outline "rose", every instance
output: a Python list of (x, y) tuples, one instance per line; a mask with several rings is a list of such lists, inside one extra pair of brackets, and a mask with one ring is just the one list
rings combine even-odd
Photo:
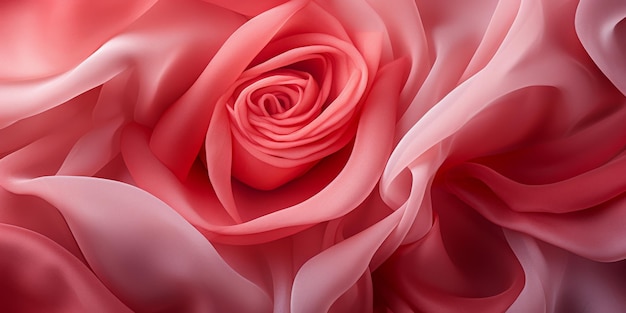
[[(340, 19), (343, 8), (325, 4), (292, 2), (266, 11), (248, 21), (227, 40), (195, 82), (181, 98), (164, 112), (152, 128), (128, 127), (122, 138), (122, 154), (137, 185), (164, 200), (205, 232), (212, 240), (233, 243), (253, 243), (273, 240), (345, 214), (361, 203), (375, 186), (390, 148), (395, 109), (384, 105), (398, 96), (403, 70), (391, 60), (384, 42), (385, 31), (381, 25), (363, 26), (351, 20), (352, 25)], [(179, 179), (153, 180), (154, 175), (166, 177), (174, 173)], [(310, 18), (325, 21), (319, 25), (309, 25)]]
[[(44, 252), (56, 255), (52, 265), (65, 279), (79, 272), (69, 285), (82, 284), (110, 307), (122, 307), (115, 297), (134, 310), (153, 310), (155, 305), (179, 309), (191, 305), (200, 310), (240, 311), (267, 310), (269, 302), (263, 284), (250, 275), (244, 279), (230, 267), (248, 273), (238, 265), (247, 249), (239, 249), (230, 265), (187, 222), (192, 223), (214, 241), (244, 244), (271, 241), (313, 226), (303, 237), (316, 240), (326, 222), (354, 210), (374, 189), (391, 147), (397, 99), (403, 84), (403, 68), (394, 58), (384, 24), (366, 4), (356, 2), (344, 7), (334, 4), (300, 2), (261, 6), (249, 21), (238, 10), (192, 1), (181, 4), (163, 0), (133, 18), (121, 32), (109, 31), (95, 43), (88, 41), (60, 66), (8, 73), (1, 89), (2, 137), (11, 139), (2, 143), (1, 178), (3, 210), (13, 212), (34, 202), (38, 207), (37, 219), (24, 214), (6, 221), (53, 239), (43, 240), (21, 229), (4, 229)], [(263, 178), (263, 171), (247, 172), (242, 167), (285, 169), (279, 177)], [(84, 294), (58, 306), (62, 307), (98, 302)], [(230, 181), (230, 152), (234, 175), (251, 186), (275, 190), (263, 192)], [(366, 25), (349, 17), (356, 8), (371, 17)], [(282, 109), (297, 120), (288, 127), (276, 118)], [(257, 123), (266, 116), (274, 126), (264, 129)], [(257, 141), (278, 136), (287, 138), (268, 144)], [(169, 263), (168, 255), (179, 255), (178, 267)], [(300, 255), (297, 262), (285, 259), (298, 267), (308, 259)], [(332, 297), (315, 305), (322, 307), (335, 301)], [(289, 283), (294, 277), (276, 278), (279, 283)], [(220, 246), (220, 252), (227, 258), (229, 246)], [(246, 301), (235, 299), (238, 292), (246, 293)], [(243, 206), (249, 199), (266, 203)], [(317, 18), (324, 23), (310, 25), (309, 18)], [(105, 295), (102, 283), (116, 296)], [(296, 302), (294, 310), (308, 308)], [(212, 140), (225, 140), (225, 147)], [(46, 294), (44, 286), (35, 292)], [(279, 244), (279, 251), (289, 247)], [(38, 218), (53, 217), (46, 222)]]
[[(256, 189), (273, 189), (298, 176), (309, 169), (323, 157), (339, 150), (354, 136), (354, 119), (358, 114), (360, 102), (368, 82), (367, 66), (358, 51), (353, 47), (333, 37), (318, 34), (293, 35), (272, 43), (284, 52), (274, 57), (277, 52), (271, 51), (272, 58), (243, 72), (238, 80), (221, 99), (217, 105), (222, 106), (227, 105), (233, 140), (233, 176)], [(233, 95), (233, 89), (238, 91), (238, 95)], [(300, 54), (298, 50), (310, 50)], [(333, 82), (344, 78), (343, 82)], [(267, 50), (276, 50), (273, 46)]]
[[(41, 81), (34, 80), (9, 86), (5, 89), (7, 102), (4, 107), (3, 122), (5, 126), (41, 113), (57, 107), (61, 110), (72, 106), (67, 100), (108, 80), (111, 75), (116, 78), (90, 94), (100, 94), (94, 114), (96, 123), (90, 135), (86, 135), (74, 147), (59, 173), (93, 175), (116, 155), (118, 141), (124, 125), (129, 123), (128, 107), (133, 106), (135, 112), (131, 118), (135, 123), (155, 127), (155, 134), (151, 140), (151, 146), (165, 163), (173, 167), (173, 171), (180, 176), (180, 169), (193, 159), (187, 159), (184, 150), (175, 149), (177, 158), (171, 161), (163, 150), (174, 148), (176, 143), (170, 142), (162, 129), (171, 134), (176, 132), (179, 125), (168, 127), (168, 119), (178, 119), (177, 110), (185, 110), (183, 103), (202, 87), (213, 96), (220, 95), (219, 104), (211, 103), (210, 99), (198, 99), (194, 105), (205, 104), (203, 111), (215, 107), (217, 111), (230, 107), (231, 129), (226, 131), (234, 133), (235, 175), (257, 187), (273, 188), (301, 174), (324, 157), (341, 149), (354, 138), (359, 123), (364, 123), (360, 117), (365, 110), (371, 114), (377, 114), (367, 103), (370, 94), (380, 97), (380, 91), (370, 90), (379, 70), (381, 61), (388, 62), (388, 51), (381, 51), (381, 26), (377, 24), (378, 30), (354, 31), (351, 38), (331, 14), (327, 13), (332, 7), (325, 9), (315, 5), (291, 4), (282, 9), (273, 10), (285, 16), (273, 16), (269, 13), (265, 19), (273, 19), (272, 25), (266, 26), (280, 32), (275, 36), (268, 33), (268, 39), (286, 37), (271, 43), (253, 61), (254, 53), (247, 51), (251, 62), (266, 62), (250, 68), (243, 73), (239, 81), (233, 81), (231, 86), (222, 86), (233, 90), (214, 91), (202, 85), (207, 76), (214, 75), (211, 71), (215, 66), (225, 66), (217, 61), (210, 63), (209, 67), (190, 90), (172, 108), (166, 108), (186, 87), (197, 72), (197, 65), (211, 57), (200, 57), (201, 52), (215, 50), (215, 41), (208, 45), (191, 36), (180, 40), (196, 45), (180, 52), (173, 50), (170, 57), (175, 59), (175, 53), (184, 53), (192, 60), (184, 62), (177, 58), (177, 64), (166, 64), (161, 68), (152, 65), (153, 59), (166, 57), (154, 52), (154, 57), (142, 56), (143, 60), (137, 58), (132, 65), (137, 68), (142, 79), (139, 84), (149, 81), (146, 77), (161, 72), (164, 79), (141, 87), (139, 94), (132, 84), (135, 79), (124, 69), (128, 67), (119, 57), (115, 61), (102, 60), (115, 53), (122, 54), (125, 49), (123, 39), (148, 37), (141, 33), (159, 32), (156, 22), (162, 9), (154, 9), (127, 31), (106, 45), (90, 58), (83, 62), (73, 71)], [(255, 114), (253, 110), (235, 110), (232, 101), (238, 100), (231, 93), (241, 94), (242, 90), (236, 90), (239, 84), (251, 84), (244, 91), (276, 78), (283, 79), (291, 74), (297, 81), (281, 86), (283, 97), (285, 88), (291, 91), (291, 101), (296, 101), (294, 92), (299, 88), (305, 97), (302, 104), (296, 104), (295, 126), (281, 126), (285, 132), (297, 127), (303, 128), (291, 135), (279, 134), (287, 137), (268, 144), (288, 145), (298, 143), (296, 147), (269, 148), (249, 139), (259, 135), (258, 128), (240, 117)], [(271, 166), (272, 172), (284, 170), (289, 174), (275, 182), (255, 182), (250, 179), (265, 179), (267, 175), (240, 170), (244, 167), (261, 172), (259, 165)], [(308, 30), (299, 28), (305, 27), (301, 16), (313, 16), (329, 21), (329, 25)], [(377, 176), (374, 171), (364, 171), (371, 177), (365, 181), (362, 188), (355, 188), (354, 194), (364, 193), (356, 197), (364, 198), (375, 183)], [(381, 140), (376, 148), (378, 171), (382, 168), (386, 144)], [(233, 15), (227, 18), (231, 23), (221, 22), (226, 29), (243, 20)], [(42, 88), (41, 96), (26, 102), (32, 88)], [(283, 75), (276, 75), (276, 71), (267, 67), (291, 66), (297, 69), (280, 70)], [(171, 77), (182, 74), (185, 69), (189, 72), (181, 82), (172, 81)], [(394, 110), (386, 110), (387, 127), (391, 126)], [(199, 147), (201, 142), (191, 140), (183, 142), (176, 137), (177, 142)], [(240, 58), (232, 58), (243, 70), (249, 65)], [(210, 125), (220, 125), (224, 110), (213, 116), (217, 121)], [(368, 128), (374, 128), (373, 123), (383, 126), (382, 114), (376, 123), (370, 118)], [(230, 179), (228, 175), (219, 177), (212, 187), (218, 189), (220, 181)], [(18, 147), (27, 143), (28, 139), (11, 135), (21, 142), (14, 144)], [(75, 154), (87, 152), (93, 154), (79, 161)], [(218, 190), (218, 195), (223, 202), (228, 202), (228, 196)], [(230, 153), (229, 149), (221, 149), (214, 153), (219, 157), (225, 157), (220, 153)], [(76, 102), (94, 101), (85, 93), (84, 99), (77, 98)], [(233, 45), (244, 39), (233, 36), (229, 42)], [(187, 123), (193, 127), (206, 127), (206, 123)], [(301, 9), (305, 10), (293, 19), (288, 17)], [(80, 136), (84, 129), (76, 129), (72, 136)], [(208, 145), (207, 154), (219, 145)], [(263, 154), (266, 161), (258, 162), (258, 154)], [(216, 166), (214, 160), (208, 160), (207, 166)], [(202, 131), (184, 138), (204, 135)], [(213, 170), (208, 175), (220, 175), (217, 170)], [(342, 162), (343, 156), (338, 156), (334, 162)], [(220, 140), (230, 137), (211, 135)], [(232, 70), (233, 80), (240, 74)], [(281, 28), (279, 24), (288, 22), (292, 23)], [(250, 25), (247, 30), (242, 28), (239, 32), (250, 32)], [(251, 75), (250, 81), (245, 81), (245, 75)], [(109, 152), (102, 150), (109, 146), (113, 146)], [(392, 134), (387, 131), (382, 131), (382, 136)], [(21, 102), (28, 104), (19, 106), (12, 104)], [(7, 134), (18, 132), (8, 128)], [(371, 143), (363, 144), (365, 148), (372, 147)], [(268, 75), (262, 79), (253, 75)], [(227, 52), (223, 52), (216, 57), (221, 58)], [(352, 203), (342, 210), (350, 210)], [(23, 125), (34, 124), (24, 120)], [(364, 149), (359, 143), (355, 149)], [(263, 48), (263, 43), (259, 41), (259, 49)], [(132, 135), (124, 136), (128, 142)], [(258, 23), (262, 24), (267, 21), (259, 19)], [(248, 166), (251, 161), (258, 166)], [(251, 94), (264, 93), (257, 90)], [(168, 88), (159, 88), (161, 83)], [(261, 96), (272, 95), (271, 91)], [(215, 126), (208, 130), (215, 132)], [(360, 46), (361, 52), (353, 44)], [(200, 48), (199, 53), (192, 50)], [(226, 51), (228, 47), (223, 47), (222, 51)], [(72, 88), (63, 88), (65, 84)], [(5, 150), (11, 152), (11, 146)], [(334, 215), (343, 214), (335, 211)], [(252, 117), (259, 118), (258, 114)]]

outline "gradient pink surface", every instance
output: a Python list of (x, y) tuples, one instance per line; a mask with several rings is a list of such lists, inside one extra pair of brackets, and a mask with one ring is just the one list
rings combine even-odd
[(0, 312), (381, 312), (624, 312), (626, 308), (626, 21), (626, 2), (617, 0), (393, 0), (304, 0), (282, 1), (168, 0), (98, 1), (0, 1)]

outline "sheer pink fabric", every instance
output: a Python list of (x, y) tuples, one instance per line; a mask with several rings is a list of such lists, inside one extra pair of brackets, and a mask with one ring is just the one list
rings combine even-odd
[(0, 308), (13, 312), (489, 312), (622, 312), (626, 305), (624, 280), (626, 252), (626, 178), (626, 63), (625, 6), (621, 1), (599, 0), (464, 0), (228, 1), (216, 0), (90, 1), (45, 1), (0, 2), (0, 215)]

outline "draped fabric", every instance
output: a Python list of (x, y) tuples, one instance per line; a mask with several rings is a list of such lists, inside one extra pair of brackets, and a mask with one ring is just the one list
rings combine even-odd
[(179, 0), (89, 1), (0, 1), (0, 311), (15, 312), (521, 312), (622, 312), (626, 306), (626, 150), (626, 2), (610, 0), (394, 0), (265, 0), (261, 1)]

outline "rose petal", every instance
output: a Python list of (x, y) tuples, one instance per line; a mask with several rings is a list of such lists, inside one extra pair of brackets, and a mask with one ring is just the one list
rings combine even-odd
[(335, 300), (345, 292), (364, 274), (371, 258), (378, 247), (390, 232), (397, 221), (397, 215), (393, 215), (364, 231), (328, 248), (305, 263), (296, 274), (292, 291), (291, 312), (307, 313), (322, 312), (327, 312)]
[(24, 79), (48, 76), (70, 68), (91, 54), (108, 39), (132, 23), (152, 7), (158, 1), (154, 0), (125, 1), (121, 0), (92, 1), (88, 3), (78, 0), (58, 1), (50, 0), (40, 1), (28, 0), (24, 1), (5, 1), (0, 4), (0, 37), (3, 41), (0, 51), (0, 79)]
[(575, 19), (576, 30), (581, 42), (591, 57), (598, 66), (617, 88), (626, 96), (626, 61), (623, 57), (626, 53), (626, 3), (619, 1), (604, 0), (594, 1), (582, 0), (578, 6)]
[[(209, 128), (215, 105), (220, 97), (236, 79), (258, 52), (272, 37), (285, 22), (291, 16), (304, 6), (304, 1), (293, 1), (274, 8), (255, 17), (239, 28), (222, 46), (195, 82), (180, 99), (165, 112), (154, 129), (151, 145), (157, 156), (179, 177), (184, 177), (195, 160), (201, 148), (204, 138), (211, 138), (213, 128)], [(220, 189), (226, 182), (217, 178), (212, 177), (216, 188)], [(221, 151), (231, 150), (229, 146), (218, 146)], [(230, 167), (230, 163), (218, 163), (222, 166)], [(207, 164), (213, 164), (214, 160), (207, 160)], [(218, 136), (223, 134), (222, 130), (218, 130)], [(186, 121), (181, 125), (180, 120)]]
[(67, 220), (87, 261), (102, 280), (122, 299), (132, 308), (139, 311), (161, 311), (162, 307), (190, 312), (204, 312), (208, 311), (233, 312), (269, 311), (271, 306), (264, 292), (231, 269), (208, 242), (194, 228), (162, 202), (140, 189), (118, 182), (86, 177), (53, 176), (13, 182), (10, 188), (14, 192), (39, 196), (57, 207)]
[(585, 259), (544, 243), (524, 234), (507, 230), (506, 235), (509, 243), (523, 266), (526, 277), (526, 286), (520, 295), (507, 311), (511, 313), (534, 312), (564, 312), (580, 310), (587, 310), (607, 312), (620, 312), (626, 304), (626, 299), (621, 292), (625, 287), (622, 278), (626, 270), (626, 265), (624, 261), (612, 263), (600, 263)]
[[(183, 2), (183, 4), (164, 1), (157, 4), (140, 19), (124, 32), (108, 41), (100, 48), (71, 70), (55, 76), (33, 80), (13, 81), (0, 85), (0, 127), (5, 127), (17, 121), (43, 112), (63, 104), (75, 97), (108, 82), (118, 75), (128, 75), (127, 70), (133, 69), (136, 76), (130, 76), (128, 84), (120, 86), (116, 94), (118, 101), (111, 103), (112, 108), (109, 112), (101, 107), (94, 113), (110, 114), (114, 112), (132, 112), (137, 108), (137, 117), (140, 122), (151, 122), (162, 110), (180, 95), (194, 77), (185, 75), (181, 78), (180, 72), (192, 73), (191, 69), (207, 63), (212, 53), (239, 22), (236, 16), (226, 14), (223, 10), (201, 2)], [(225, 29), (215, 29), (210, 22), (218, 19)]]
[(132, 312), (102, 284), (89, 268), (82, 263), (71, 254), (49, 239), (37, 233), (12, 225), (0, 224), (0, 253), (6, 257), (0, 258), (0, 273), (3, 278), (0, 282), (0, 304), (4, 310), (12, 312), (104, 312)]
[(262, 1), (254, 0), (241, 0), (237, 1), (223, 0), (202, 0), (210, 3), (217, 5), (244, 15), (251, 16), (256, 16), (272, 8), (280, 5), (286, 2), (288, 0), (266, 0)]

